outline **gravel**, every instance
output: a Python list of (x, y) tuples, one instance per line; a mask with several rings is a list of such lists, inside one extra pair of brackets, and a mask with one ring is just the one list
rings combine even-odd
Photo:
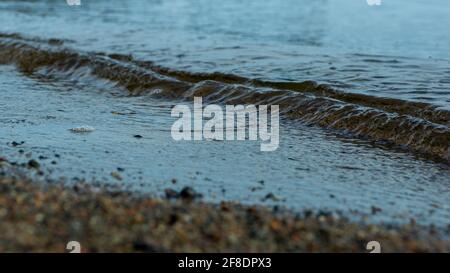
[(18, 176), (10, 175), (6, 159), (2, 158), (0, 169), (0, 252), (67, 252), (66, 245), (69, 241), (79, 241), (83, 252), (370, 252), (365, 248), (370, 241), (380, 242), (382, 252), (450, 252), (449, 229), (440, 232), (433, 227), (418, 226), (414, 221), (402, 226), (369, 224), (362, 221), (351, 221), (341, 217), (334, 213), (314, 212), (310, 210), (295, 212), (284, 209), (261, 206), (251, 206), (225, 202), (214, 204), (204, 202), (193, 188), (184, 188), (180, 193), (170, 189), (166, 191), (167, 198), (156, 198), (140, 194), (97, 187), (84, 183), (78, 183), (72, 186), (66, 186), (57, 183), (39, 182)]

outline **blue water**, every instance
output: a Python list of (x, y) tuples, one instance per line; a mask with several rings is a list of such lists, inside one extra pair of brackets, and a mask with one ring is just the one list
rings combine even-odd
[(238, 74), (252, 78), (298, 82), (308, 80), (329, 84), (345, 91), (424, 102), (450, 109), (450, 3), (446, 0), (384, 0), (380, 6), (369, 6), (365, 0), (314, 1), (302, 0), (244, 0), (196, 0), (148, 0), (111, 1), (101, 0), (84, 0), (80, 7), (68, 6), (64, 0), (30, 1), (5, 1), (0, 1), (0, 32), (7, 33), (15, 32), (33, 36), (71, 39), (73, 48), (129, 54), (170, 67), (190, 71), (215, 71)]
[[(176, 101), (160, 100), (145, 96), (129, 97), (122, 86), (92, 77), (77, 78), (40, 71), (34, 75), (23, 75), (16, 67), (1, 65), (0, 70), (0, 155), (20, 163), (39, 156), (50, 158), (40, 163), (52, 178), (83, 179), (122, 186), (162, 196), (165, 188), (192, 186), (204, 194), (208, 201), (234, 200), (252, 204), (275, 204), (297, 209), (307, 208), (354, 211), (370, 214), (372, 205), (383, 209), (374, 219), (390, 222), (398, 220), (407, 221), (412, 217), (422, 224), (448, 225), (450, 217), (450, 170), (448, 166), (399, 150), (376, 146), (365, 140), (342, 137), (331, 130), (289, 121), (282, 122), (280, 149), (271, 154), (260, 153), (258, 142), (203, 142), (175, 143), (170, 136), (170, 109)], [(64, 47), (77, 52), (98, 52), (130, 54), (138, 59), (186, 72), (219, 72), (272, 81), (300, 82), (308, 80), (327, 84), (344, 92), (426, 103), (450, 111), (450, 2), (446, 0), (386, 0), (379, 6), (368, 6), (365, 0), (243, 0), (148, 0), (109, 1), (105, 0), (83, 0), (80, 7), (69, 7), (64, 0), (20, 1), (0, 0), (0, 34), (17, 33), (24, 37), (65, 39)], [(71, 133), (68, 129), (86, 124), (97, 129), (92, 133), (80, 135)], [(273, 193), (281, 198), (279, 202), (262, 201), (267, 193)], [(119, 167), (125, 169), (119, 182), (110, 175)], [(12, 141), (26, 141), (20, 148), (5, 145)], [(448, 130), (448, 120), (439, 125)], [(113, 115), (115, 111), (134, 114)], [(132, 137), (136, 134), (144, 135), (141, 140)], [(169, 182), (174, 178), (178, 180), (177, 186)]]

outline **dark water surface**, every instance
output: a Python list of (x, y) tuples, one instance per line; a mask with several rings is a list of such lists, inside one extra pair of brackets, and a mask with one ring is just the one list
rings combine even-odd
[[(364, 0), (328, 1), (192, 1), (184, 0), (162, 1), (82, 1), (82, 7), (68, 7), (64, 1), (0, 1), (0, 112), (0, 154), (23, 163), (31, 157), (43, 156), (42, 164), (54, 177), (85, 178), (160, 194), (168, 187), (193, 186), (212, 201), (235, 200), (247, 203), (279, 204), (298, 209), (307, 208), (370, 211), (373, 205), (383, 210), (373, 218), (385, 221), (417, 219), (422, 223), (450, 224), (450, 154), (448, 149), (450, 141), (450, 2), (443, 0), (384, 1), (380, 7), (369, 7)], [(279, 104), (284, 119), (281, 125), (280, 148), (274, 153), (259, 152), (259, 143), (218, 141), (176, 142), (171, 139), (170, 129), (174, 119), (170, 117), (170, 108), (179, 101), (191, 100), (193, 95), (202, 95), (207, 102), (226, 103)], [(73, 134), (68, 129), (81, 125), (93, 126), (96, 130), (88, 134)], [(110, 174), (123, 167), (123, 181), (117, 181)], [(279, 201), (262, 201), (269, 192), (279, 197)], [(12, 141), (26, 141), (21, 147), (11, 147), (5, 144)], [(173, 177), (179, 182), (175, 185), (170, 184)], [(143, 139), (133, 138), (138, 133)]]

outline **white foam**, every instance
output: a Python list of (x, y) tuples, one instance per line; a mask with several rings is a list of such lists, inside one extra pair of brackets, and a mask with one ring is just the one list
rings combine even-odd
[(73, 128), (72, 128), (69, 130), (75, 133), (84, 133), (91, 132), (95, 131), (95, 128), (91, 126), (81, 126)]

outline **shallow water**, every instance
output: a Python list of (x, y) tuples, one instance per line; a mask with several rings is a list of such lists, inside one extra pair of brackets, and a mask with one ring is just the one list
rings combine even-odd
[[(416, 217), (420, 223), (450, 224), (450, 153), (448, 149), (450, 141), (450, 33), (450, 4), (443, 0), (421, 1), (385, 1), (381, 7), (369, 7), (365, 1), (245, 1), (142, 1), (82, 1), (82, 7), (68, 7), (63, 0), (43, 1), (6, 1), (0, 1), (0, 111), (0, 154), (20, 163), (41, 156), (48, 158), (40, 161), (53, 176), (93, 180), (163, 195), (164, 189), (192, 186), (212, 201), (235, 200), (247, 203), (278, 204), (298, 209), (309, 208), (350, 211), (355, 210), (370, 214), (372, 205), (383, 210), (372, 218), (388, 222)], [(227, 103), (280, 104), (283, 116), (279, 149), (272, 153), (259, 152), (259, 142), (204, 141), (200, 142), (176, 142), (171, 139), (170, 128), (174, 120), (170, 116), (170, 107), (181, 101), (190, 103), (193, 94), (202, 94), (208, 102)], [(74, 134), (68, 129), (82, 125), (94, 126), (96, 131), (85, 134)], [(276, 202), (262, 200), (270, 192), (282, 199)], [(120, 182), (110, 175), (119, 168), (124, 168)], [(17, 148), (5, 145), (13, 141), (26, 141)]]
[[(252, 204), (256, 203), (285, 206), (297, 209), (305, 208), (339, 210), (348, 214), (351, 209), (364, 214), (370, 214), (372, 205), (383, 209), (383, 213), (373, 218), (384, 221), (408, 221), (412, 216), (422, 223), (447, 224), (450, 215), (449, 198), (449, 185), (450, 170), (447, 166), (421, 160), (402, 152), (392, 152), (361, 141), (341, 138), (320, 129), (286, 121), (282, 123), (280, 147), (275, 153), (260, 152), (259, 142), (225, 141), (176, 142), (171, 139), (170, 128), (176, 118), (169, 117), (173, 103), (149, 97), (131, 97), (117, 95), (88, 82), (55, 81), (37, 78), (30, 79), (21, 77), (13, 66), (0, 66), (0, 90), (3, 98), (0, 104), (2, 111), (0, 138), (1, 154), (25, 164), (30, 158), (46, 157), (40, 161), (44, 168), (53, 178), (64, 177), (92, 180), (162, 195), (166, 188), (180, 189), (184, 186), (192, 186), (211, 201), (234, 200)], [(97, 130), (84, 134), (73, 134), (69, 129), (84, 124), (92, 126)], [(123, 168), (123, 182), (111, 177), (111, 172), (117, 172), (117, 168)], [(263, 200), (268, 193), (274, 193), (280, 201)], [(4, 144), (13, 141), (26, 143), (15, 148)], [(142, 139), (133, 138), (136, 134), (143, 135)], [(172, 179), (179, 181), (175, 185), (171, 183)]]

